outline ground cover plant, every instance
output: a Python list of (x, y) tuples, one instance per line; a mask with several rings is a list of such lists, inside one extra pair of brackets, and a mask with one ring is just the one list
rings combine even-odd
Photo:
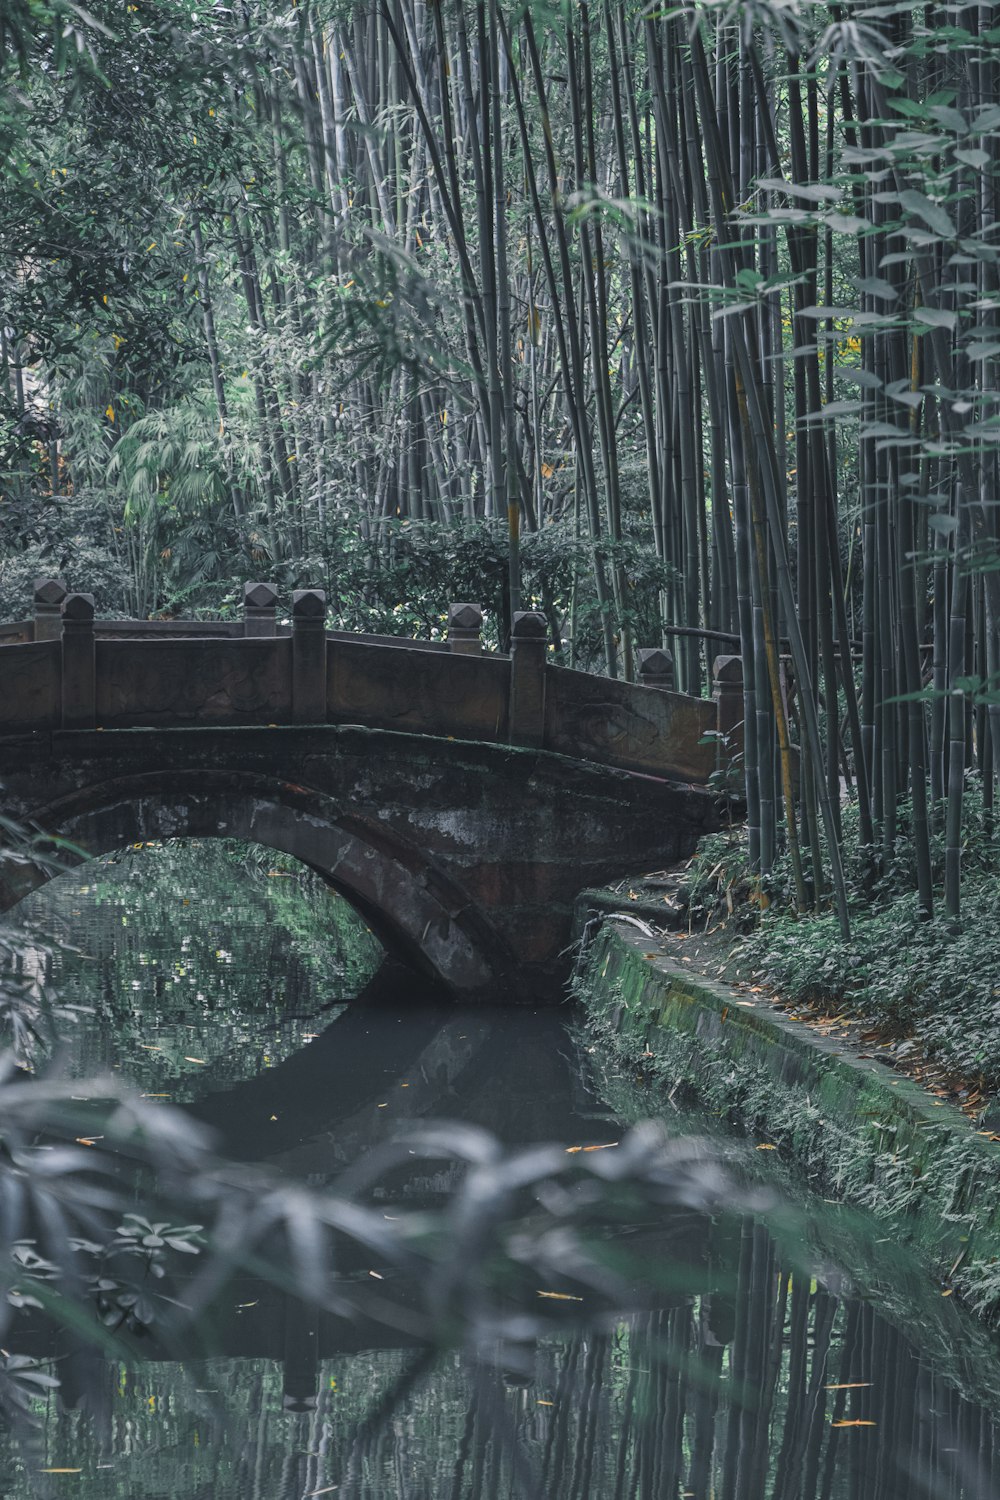
[[(909, 806), (902, 805), (892, 857), (884, 862), (861, 844), (856, 809), (843, 809), (843, 852), (851, 915), (851, 936), (845, 939), (832, 912), (794, 912), (788, 890), (792, 878), (786, 858), (779, 858), (765, 879), (750, 869), (745, 831), (738, 829), (706, 839), (685, 873), (684, 899), (691, 929), (725, 932), (727, 973), (767, 986), (792, 1007), (808, 1006), (857, 1021), (869, 1032), (868, 1044), (885, 1044), (888, 1058), (918, 1072), (927, 1063), (936, 1082), (945, 1077), (960, 1087), (967, 1107), (979, 1110), (1000, 1090), (1000, 873), (996, 830), (976, 781), (966, 789), (967, 818), (963, 852), (968, 915), (962, 924), (940, 915), (928, 922), (911, 885), (914, 856)], [(944, 879), (944, 836), (935, 832), (930, 841), (933, 877), (939, 884)], [(946, 810), (938, 807), (934, 824), (942, 828)]]

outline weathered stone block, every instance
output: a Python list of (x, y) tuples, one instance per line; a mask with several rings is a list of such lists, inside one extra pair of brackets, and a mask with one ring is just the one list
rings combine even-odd
[(461, 654), (478, 654), (481, 650), (481, 630), (483, 619), (483, 610), (481, 605), (469, 603), (451, 603), (448, 612), (448, 644), (451, 652)]
[(325, 628), (326, 594), (320, 589), (295, 590), (292, 602), (292, 721), (299, 724), (323, 724), (327, 718), (327, 673)]
[(64, 585), (59, 579), (52, 577), (42, 577), (35, 580), (34, 587), (34, 641), (57, 639), (61, 633), (61, 606), (67, 595), (67, 591)]
[(94, 618), (95, 612), (93, 595), (72, 592), (65, 597), (62, 610), (62, 728), (68, 730), (83, 730), (93, 728), (95, 723), (96, 683)]
[(246, 582), (244, 586), (244, 634), (249, 637), (272, 636), (276, 633), (276, 614), (277, 590), (274, 585), (260, 582)]
[(717, 732), (724, 738), (729, 756), (742, 752), (744, 740), (744, 679), (742, 659), (739, 655), (722, 655), (715, 658), (713, 665), (713, 696), (717, 710)]
[(510, 696), (508, 715), (508, 733), (512, 744), (542, 747), (545, 739), (545, 690), (547, 625), (544, 615), (535, 611), (515, 612), (512, 626)]
[(675, 672), (673, 654), (665, 648), (640, 648), (637, 653), (639, 672), (639, 679), (642, 686), (670, 690), (674, 690), (675, 680)]

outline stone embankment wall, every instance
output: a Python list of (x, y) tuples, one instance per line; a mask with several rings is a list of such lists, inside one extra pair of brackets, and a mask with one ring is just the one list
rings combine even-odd
[[(942, 1295), (956, 1294), (975, 1312), (997, 1322), (1000, 1314), (1000, 1144), (979, 1133), (960, 1112), (878, 1061), (865, 1059), (779, 1011), (765, 999), (716, 984), (662, 953), (655, 940), (611, 915), (592, 938), (575, 985), (590, 1027), (601, 1042), (645, 1076), (650, 1113), (672, 1114), (674, 1104), (687, 1098), (777, 1151), (798, 1177), (825, 1197), (863, 1208), (885, 1222), (890, 1239), (912, 1245), (940, 1280)], [(594, 905), (584, 893), (577, 911), (581, 929)]]

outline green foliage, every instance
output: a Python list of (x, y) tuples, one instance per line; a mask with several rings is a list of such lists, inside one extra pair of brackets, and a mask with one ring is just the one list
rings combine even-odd
[[(850, 897), (852, 936), (845, 942), (831, 913), (795, 912), (788, 856), (780, 855), (768, 877), (759, 877), (750, 867), (745, 830), (735, 830), (703, 839), (685, 877), (685, 895), (693, 922), (732, 917), (734, 928), (743, 935), (733, 954), (741, 974), (751, 973), (792, 1003), (815, 1003), (861, 1019), (891, 1039), (910, 1038), (927, 1058), (955, 1075), (1000, 1092), (1000, 850), (992, 812), (985, 804), (978, 778), (970, 776), (966, 787), (962, 855), (966, 916), (961, 925), (944, 917), (925, 921), (913, 889), (915, 860), (911, 807), (900, 805), (896, 838), (889, 854), (860, 844), (856, 808), (844, 808), (843, 859)], [(945, 857), (942, 808), (930, 841), (935, 881), (942, 881)]]
[(85, 490), (74, 498), (38, 498), (35, 504), (5, 513), (0, 507), (0, 617), (10, 620), (23, 619), (32, 614), (34, 579), (46, 576), (60, 577), (69, 589), (93, 593), (98, 614), (123, 616), (132, 612), (131, 576), (128, 562), (105, 508), (104, 497)]
[(813, 1001), (844, 1011), (878, 1028), (887, 1038), (913, 1037), (923, 1055), (950, 1073), (970, 1081), (981, 1080), (992, 1093), (1000, 1090), (1000, 874), (979, 874), (967, 882), (967, 921), (959, 932), (947, 920), (921, 921), (915, 896), (908, 894), (878, 908), (855, 909), (851, 942), (845, 944), (830, 916), (792, 920), (785, 916), (764, 914), (756, 932), (740, 947), (741, 964), (794, 1003)]

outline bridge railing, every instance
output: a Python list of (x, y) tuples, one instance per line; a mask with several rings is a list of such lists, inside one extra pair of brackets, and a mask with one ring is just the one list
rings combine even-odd
[(66, 592), (56, 580), (44, 579), (36, 585), (34, 619), (0, 627), (0, 734), (161, 726), (165, 728), (333, 723), (535, 747), (646, 774), (705, 783), (717, 765), (721, 742), (737, 749), (744, 709), (739, 658), (717, 658), (715, 699), (705, 700), (674, 692), (671, 654), (657, 648), (639, 653), (640, 682), (634, 685), (555, 665), (549, 660), (545, 616), (528, 610), (515, 616), (509, 657), (482, 650), (482, 609), (470, 603), (450, 606), (448, 641), (432, 642), (327, 631), (325, 594), (313, 588), (294, 592), (288, 625), (277, 621), (277, 594), (270, 585), (246, 584), (244, 618), (236, 621), (181, 621), (97, 620), (91, 595)]

